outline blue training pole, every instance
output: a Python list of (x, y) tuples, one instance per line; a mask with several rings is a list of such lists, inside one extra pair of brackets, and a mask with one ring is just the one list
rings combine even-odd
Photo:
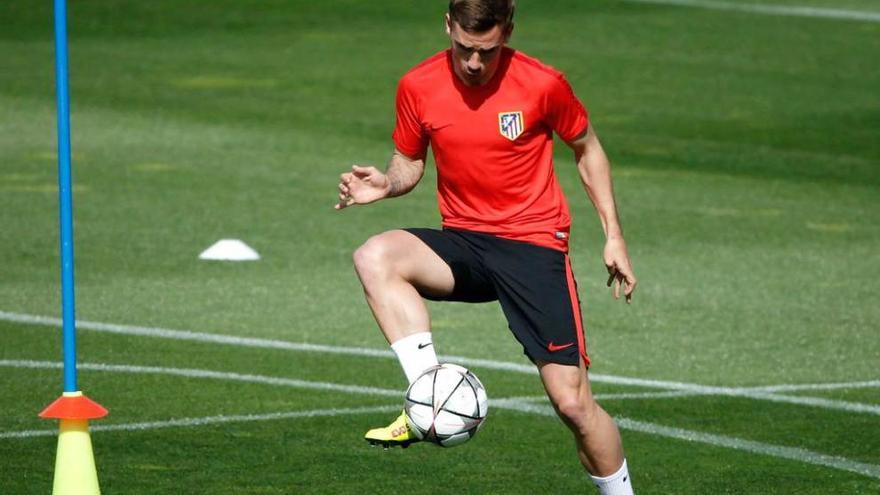
[(71, 161), (70, 142), (68, 67), (67, 20), (67, 0), (54, 0), (56, 64), (56, 83), (57, 105), (59, 195), (60, 213), (60, 235), (62, 294), (63, 344), (64, 364), (64, 392), (77, 392), (76, 346), (74, 276)]

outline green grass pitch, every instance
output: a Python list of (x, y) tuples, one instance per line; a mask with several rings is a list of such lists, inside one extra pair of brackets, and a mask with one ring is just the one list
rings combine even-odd
[[(412, 195), (363, 208), (334, 212), (337, 176), (352, 163), (384, 164), (390, 154), (395, 82), (406, 69), (447, 45), (441, 23), (446, 1), (164, 0), (95, 0), (70, 2), (70, 36), (77, 300), (79, 335), (80, 387), (112, 412), (93, 424), (92, 439), (103, 491), (118, 494), (590, 493), (567, 430), (549, 412), (539, 384), (495, 305), (431, 304), (438, 352), (459, 357), (479, 375), (496, 401), (482, 432), (468, 445), (447, 450), (426, 445), (385, 453), (361, 440), (365, 430), (393, 419), (405, 382), (394, 359), (366, 352), (386, 350), (352, 271), (350, 253), (369, 236), (393, 227), (438, 225), (432, 166)], [(557, 146), (556, 167), (574, 214), (572, 247), (599, 401), (619, 420), (635, 486), (639, 494), (880, 494), (880, 149), (880, 23), (597, 0), (520, 0), (512, 45), (567, 72), (612, 160), (620, 212), (640, 284), (632, 306), (613, 301), (604, 285), (601, 228), (577, 181), (570, 151)], [(35, 416), (61, 393), (60, 332), (51, 320), (60, 313), (51, 2), (4, 0), (0, 11), (0, 494), (48, 493), (52, 483), (57, 425)], [(196, 255), (220, 238), (242, 238), (264, 257), (260, 262), (233, 264), (198, 261)], [(776, 4), (879, 11), (873, 1), (784, 0)]]

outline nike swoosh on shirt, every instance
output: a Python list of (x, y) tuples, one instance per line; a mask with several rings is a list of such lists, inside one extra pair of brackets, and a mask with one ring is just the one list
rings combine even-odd
[(443, 124), (432, 124), (428, 126), (428, 130), (431, 132), (435, 132), (440, 130), (446, 128), (450, 127), (454, 125), (454, 123), (445, 123)]

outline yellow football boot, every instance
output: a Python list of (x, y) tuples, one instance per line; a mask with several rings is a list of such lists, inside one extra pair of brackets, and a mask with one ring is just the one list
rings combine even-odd
[(390, 447), (399, 446), (403, 448), (407, 447), (412, 443), (420, 441), (412, 432), (407, 422), (405, 412), (403, 412), (387, 427), (371, 429), (365, 435), (365, 440), (372, 445), (382, 445), (386, 450)]

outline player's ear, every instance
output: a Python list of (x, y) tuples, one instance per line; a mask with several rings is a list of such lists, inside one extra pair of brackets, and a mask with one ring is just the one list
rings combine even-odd
[(445, 16), (445, 28), (446, 34), (451, 36), (451, 19), (448, 13), (446, 13)]
[(508, 43), (514, 29), (514, 23), (510, 22), (505, 29), (504, 36), (504, 44)]

